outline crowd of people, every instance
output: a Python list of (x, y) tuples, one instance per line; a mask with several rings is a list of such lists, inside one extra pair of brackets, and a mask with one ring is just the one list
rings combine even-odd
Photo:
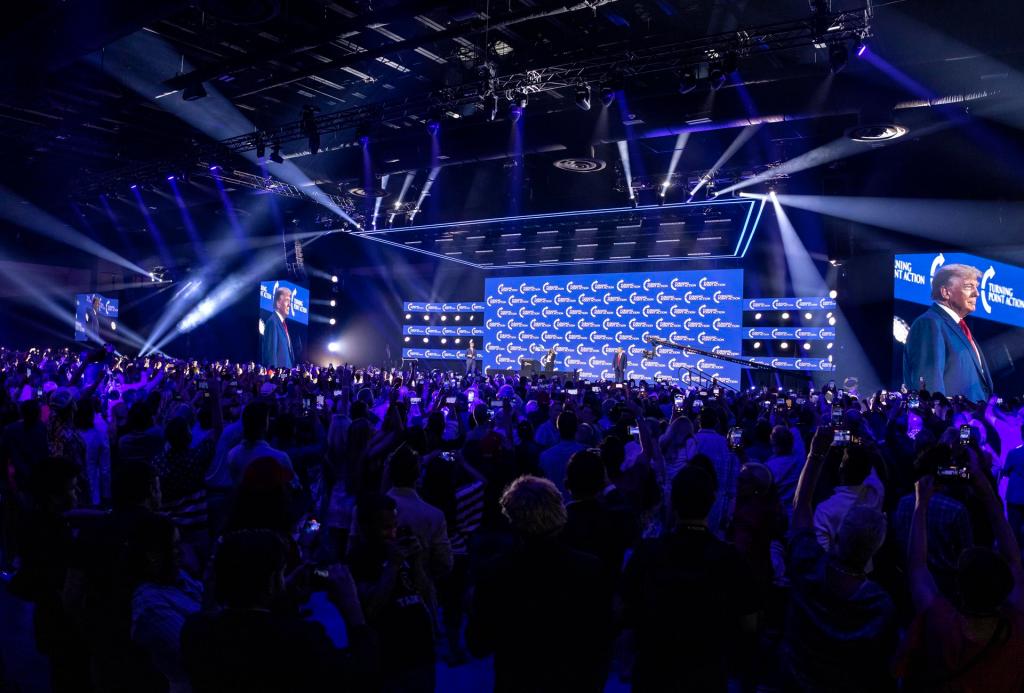
[[(902, 390), (861, 395), (854, 384), (748, 389), (646, 382), (592, 383), (498, 375), (302, 366), (280, 372), (249, 364), (122, 356), (109, 348), (79, 353), (69, 349), (0, 350), (1, 562), (11, 576), (6, 590), (32, 604), (35, 645), (49, 659), (53, 691), (307, 691), (326, 683), (339, 690), (433, 691), (437, 668), (493, 656), (495, 691), (601, 691), (612, 677), (640, 691), (1022, 691), (1024, 683), (1024, 573), (1019, 549), (1024, 528), (1024, 457), (1021, 401), (968, 402), (959, 397)], [(341, 643), (308, 615), (311, 594), (324, 594), (345, 627)]]

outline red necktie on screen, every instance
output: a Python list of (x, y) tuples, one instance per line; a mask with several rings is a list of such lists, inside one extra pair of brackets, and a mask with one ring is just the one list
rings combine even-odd
[(976, 345), (965, 319), (961, 319), (959, 325), (961, 329), (975, 353), (976, 357), (980, 364), (980, 356)]

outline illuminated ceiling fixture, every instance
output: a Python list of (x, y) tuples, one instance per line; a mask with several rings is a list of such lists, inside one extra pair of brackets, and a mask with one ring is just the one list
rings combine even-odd
[(575, 89), (575, 103), (576, 107), (583, 111), (589, 111), (591, 107), (591, 89), (589, 85), (580, 82)]

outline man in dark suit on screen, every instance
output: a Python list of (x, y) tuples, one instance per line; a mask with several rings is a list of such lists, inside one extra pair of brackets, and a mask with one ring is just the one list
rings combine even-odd
[(91, 302), (90, 307), (86, 309), (85, 316), (85, 329), (88, 339), (98, 343), (102, 343), (101, 328), (101, 318), (100, 309), (101, 299), (97, 296), (93, 296)]
[(261, 341), (261, 363), (265, 366), (277, 368), (292, 368), (295, 363), (295, 349), (288, 329), (287, 318), (290, 313), (292, 294), (291, 289), (284, 287), (277, 287), (274, 292), (273, 300), (274, 304), (274, 311), (262, 317), (260, 321)]
[(972, 402), (986, 400), (993, 394), (993, 383), (987, 363), (965, 320), (966, 316), (974, 311), (979, 293), (980, 270), (966, 265), (943, 265), (933, 276), (931, 296), (935, 303), (913, 322), (907, 341), (904, 359), (904, 383), (911, 388), (922, 388), (932, 392), (941, 392), (947, 396), (962, 395)]
[(615, 382), (620, 383), (624, 381), (625, 377), (625, 373), (628, 363), (627, 355), (621, 346), (616, 349), (616, 351), (613, 360), (613, 366), (615, 374)]

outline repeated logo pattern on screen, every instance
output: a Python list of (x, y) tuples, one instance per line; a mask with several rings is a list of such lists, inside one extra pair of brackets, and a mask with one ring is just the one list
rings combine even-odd
[(974, 317), (1024, 328), (1024, 269), (1011, 265), (964, 253), (896, 254), (894, 265), (894, 284), (895, 298), (926, 306), (931, 305), (931, 283), (936, 271), (946, 264), (965, 264), (977, 268), (981, 274), (979, 281), (979, 299)]
[(485, 287), (483, 366), (487, 369), (519, 369), (523, 359), (541, 359), (553, 345), (557, 350), (556, 370), (578, 370), (583, 379), (609, 379), (613, 377), (612, 359), (618, 345), (628, 353), (627, 377), (639, 379), (668, 378), (679, 381), (685, 368), (697, 368), (729, 385), (739, 385), (739, 365), (663, 348), (656, 359), (644, 359), (641, 352), (650, 348), (646, 337), (653, 336), (728, 356), (739, 356), (742, 342), (743, 270), (698, 271), (487, 278)]

